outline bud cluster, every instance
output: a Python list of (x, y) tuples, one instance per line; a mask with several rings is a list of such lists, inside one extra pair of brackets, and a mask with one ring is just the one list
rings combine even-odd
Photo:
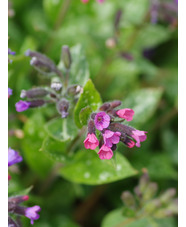
[[(145, 133), (148, 132), (136, 130), (135, 128), (122, 124), (118, 120), (119, 117), (123, 120), (130, 121), (133, 119), (134, 111), (128, 108), (122, 109), (115, 109), (122, 103), (116, 99), (116, 101), (104, 103), (99, 109), (100, 112), (96, 113), (92, 113), (91, 118), (88, 123), (88, 131), (86, 139), (84, 141), (84, 145), (86, 149), (94, 150), (98, 145), (100, 149), (98, 153), (100, 159), (111, 159), (113, 155), (113, 151), (117, 149), (117, 145), (120, 141), (128, 147), (131, 148), (135, 146), (140, 147), (140, 142), (145, 141), (147, 137)], [(98, 130), (100, 139), (98, 140), (96, 136), (96, 129)]]
[[(68, 84), (68, 78), (71, 67), (72, 60), (69, 48), (68, 46), (63, 46), (62, 49), (61, 59), (66, 71), (62, 73), (51, 59), (44, 55), (38, 52), (34, 51), (27, 50), (25, 54), (26, 56), (31, 57), (30, 64), (38, 71), (42, 74), (51, 76), (51, 82), (50, 87), (38, 87), (28, 90), (22, 90), (20, 96), (21, 98), (27, 100), (21, 100), (16, 103), (16, 111), (20, 112), (24, 111), (30, 108), (40, 107), (53, 102), (56, 106), (57, 111), (58, 111), (62, 118), (66, 118), (69, 114), (69, 110), (70, 102), (77, 101), (78, 96), (82, 91), (82, 87), (76, 84), (71, 84), (73, 85)], [(63, 74), (63, 73), (65, 73), (65, 78)], [(9, 92), (9, 96), (11, 95)]]
[(176, 194), (176, 190), (173, 188), (168, 189), (164, 192), (163, 192), (157, 197), (155, 197), (157, 193), (158, 189), (158, 187), (157, 183), (153, 182), (150, 181), (149, 176), (146, 169), (144, 169), (143, 174), (140, 179), (139, 182), (138, 186), (135, 187), (134, 190), (135, 195), (128, 191), (124, 191), (121, 196), (121, 198), (124, 204), (123, 214), (126, 216), (131, 217), (139, 217), (140, 215), (145, 216), (150, 216), (156, 218), (162, 218), (169, 217), (175, 215), (177, 215), (178, 211), (178, 209), (177, 198), (174, 198)]
[[(10, 214), (8, 218), (8, 222), (9, 226), (15, 227), (19, 227), (20, 226), (19, 223), (14, 220), (10, 215), (12, 214), (17, 215), (21, 215), (25, 216), (31, 220), (31, 224), (34, 224), (34, 220), (36, 220), (39, 218), (39, 214), (36, 212), (38, 212), (42, 209), (40, 207), (36, 205), (32, 207), (30, 207), (20, 206), (20, 202), (21, 203), (28, 200), (30, 196), (26, 195), (20, 195), (18, 196), (13, 196), (8, 198), (8, 213)], [(11, 166), (22, 161), (23, 160), (22, 156), (20, 156), (18, 152), (10, 148), (8, 150), (8, 166)], [(8, 179), (9, 181), (11, 178), (9, 174)]]

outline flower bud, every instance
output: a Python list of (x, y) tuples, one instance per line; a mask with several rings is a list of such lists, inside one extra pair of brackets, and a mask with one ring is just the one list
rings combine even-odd
[(61, 91), (63, 86), (59, 78), (57, 77), (53, 77), (55, 78), (52, 78), (51, 84), (51, 88), (56, 91)]
[(48, 92), (45, 88), (33, 88), (35, 89), (31, 89), (26, 91), (27, 90), (22, 90), (21, 93), (20, 97), (23, 98), (27, 97), (28, 98), (37, 98), (47, 96), (45, 95), (49, 94), (49, 90)]
[(66, 68), (66, 69), (70, 69), (70, 68), (72, 61), (70, 51), (68, 46), (66, 45), (65, 44), (62, 48), (62, 52), (61, 57), (64, 64)]
[(99, 109), (101, 111), (107, 111), (111, 106), (112, 105), (108, 102), (104, 103)]
[(65, 99), (61, 99), (58, 103), (57, 101), (57, 106), (56, 106), (58, 111), (61, 115), (62, 118), (65, 118), (69, 115), (68, 110), (69, 106), (69, 102)]
[(146, 188), (145, 192), (143, 196), (143, 200), (146, 201), (147, 201), (155, 196), (156, 192), (157, 194), (158, 187), (157, 183), (153, 182), (152, 182), (148, 184)]
[(90, 134), (94, 133), (92, 134), (96, 134), (96, 130), (95, 125), (93, 120), (92, 119), (88, 121), (88, 133)]
[(127, 207), (134, 208), (136, 205), (135, 199), (131, 192), (129, 191), (124, 191), (121, 196), (121, 198), (123, 202)]
[(68, 95), (73, 96), (78, 95), (76, 94), (81, 94), (83, 92), (83, 88), (81, 86), (77, 85), (73, 85), (69, 87), (68, 86), (67, 93)]
[(46, 56), (38, 52), (34, 51), (31, 51), (29, 50), (25, 52), (25, 55), (31, 57), (31, 59), (30, 64), (37, 70), (41, 73), (44, 74), (48, 74), (52, 72), (57, 73), (58, 75), (59, 71), (53, 61)]
[(150, 201), (144, 205), (144, 211), (149, 214), (151, 214), (155, 211), (162, 206), (161, 201), (159, 199), (155, 199)]
[(118, 10), (116, 13), (115, 17), (114, 26), (115, 30), (118, 30), (119, 25), (121, 18), (122, 14), (122, 10)]
[(165, 204), (169, 202), (176, 194), (176, 189), (172, 188), (171, 188), (167, 190), (160, 196), (160, 198), (161, 202)]
[(37, 100), (35, 100), (29, 101), (30, 105), (28, 106), (31, 108), (39, 107), (44, 105), (46, 103), (45, 100), (39, 99)]

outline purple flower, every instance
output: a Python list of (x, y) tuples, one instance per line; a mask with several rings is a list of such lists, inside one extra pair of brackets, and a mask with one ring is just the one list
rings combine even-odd
[(140, 143), (141, 142), (145, 141), (147, 137), (145, 133), (146, 133), (148, 132), (137, 130), (131, 132), (134, 134), (132, 136), (136, 141), (136, 146), (139, 147), (141, 146)]
[(8, 47), (8, 54), (13, 55), (17, 54), (16, 53), (16, 52), (11, 51), (10, 47), (9, 49)]
[(113, 155), (113, 153), (111, 149), (112, 148), (110, 148), (105, 145), (103, 145), (100, 149), (98, 153), (100, 159), (111, 159)]
[(10, 166), (17, 163), (22, 161), (23, 160), (21, 156), (20, 157), (19, 153), (14, 150), (10, 148), (8, 150), (8, 166)]
[(39, 214), (36, 212), (39, 212), (41, 210), (40, 206), (36, 205), (32, 207), (30, 207), (25, 209), (25, 216), (29, 218), (30, 220), (31, 218), (31, 224), (34, 224), (34, 220), (40, 219), (38, 218), (40, 217)]
[(8, 88), (8, 99), (12, 94), (12, 89), (10, 88)]
[(17, 113), (18, 112), (21, 112), (27, 110), (29, 107), (30, 106), (30, 102), (20, 100), (20, 101), (15, 104), (16, 108)]
[(119, 143), (120, 139), (120, 137), (121, 133), (119, 132), (113, 132), (109, 130), (106, 130), (103, 135), (104, 140), (104, 144), (108, 147), (112, 147), (113, 144), (115, 144)]
[(104, 112), (100, 112), (96, 114), (94, 121), (95, 125), (98, 130), (102, 131), (103, 129), (108, 127), (110, 123), (110, 116)]

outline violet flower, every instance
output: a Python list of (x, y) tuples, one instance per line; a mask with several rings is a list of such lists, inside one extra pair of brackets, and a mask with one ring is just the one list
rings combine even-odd
[(106, 130), (103, 135), (104, 141), (104, 143), (106, 146), (111, 148), (113, 144), (115, 144), (119, 143), (120, 139), (120, 137), (121, 133), (119, 132), (113, 132), (109, 130)]
[(19, 154), (18, 152), (10, 148), (8, 150), (8, 166), (10, 166), (17, 163), (21, 162), (23, 159)]
[(85, 140), (84, 141), (84, 145), (86, 149), (89, 149), (94, 150), (99, 144), (99, 142), (97, 138), (93, 132), (92, 134), (88, 134)]
[(40, 206), (36, 205), (35, 206), (26, 208), (25, 211), (25, 216), (29, 218), (30, 220), (31, 218), (31, 224), (34, 224), (34, 220), (35, 220), (39, 219), (40, 215), (36, 212), (39, 212), (41, 210)]
[(30, 102), (26, 101), (23, 101), (21, 100), (15, 104), (16, 108), (17, 113), (18, 112), (22, 112), (26, 110), (30, 107)]
[(102, 146), (99, 151), (98, 154), (100, 159), (111, 159), (113, 155), (113, 153), (111, 149), (112, 148), (107, 147), (106, 145), (102, 145)]
[(104, 112), (100, 112), (96, 114), (94, 121), (95, 125), (98, 130), (102, 131), (103, 129), (108, 127), (110, 123), (110, 116)]
[(10, 88), (8, 88), (8, 99), (12, 94), (12, 89)]

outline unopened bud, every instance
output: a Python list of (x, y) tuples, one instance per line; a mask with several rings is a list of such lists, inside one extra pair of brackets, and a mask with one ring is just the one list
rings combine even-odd
[(107, 111), (111, 106), (112, 105), (108, 102), (104, 103), (99, 109), (101, 111)]
[(131, 54), (127, 52), (122, 52), (121, 55), (121, 57), (127, 60), (128, 61), (133, 61), (134, 59), (132, 55), (133, 54)]
[(45, 103), (45, 101), (40, 99), (36, 100), (29, 101), (30, 104), (29, 107), (32, 108), (43, 106)]
[(171, 188), (167, 190), (160, 196), (160, 198), (161, 202), (166, 204), (167, 203), (176, 195), (176, 189), (175, 188)]
[(59, 78), (58, 77), (54, 77), (53, 79), (52, 77), (51, 88), (54, 89), (56, 91), (61, 91), (63, 86)]
[(44, 74), (48, 74), (52, 72), (58, 73), (59, 70), (57, 68), (53, 61), (46, 56), (38, 52), (34, 51), (31, 51), (29, 50), (25, 52), (25, 55), (31, 57), (31, 59), (30, 64), (35, 67), (35, 69), (39, 71), (40, 73)]
[(68, 86), (67, 93), (69, 95), (74, 96), (78, 94), (81, 94), (83, 92), (83, 88), (79, 85), (73, 85), (69, 87)]
[(64, 64), (67, 69), (69, 69), (71, 65), (72, 61), (70, 51), (68, 46), (66, 45), (65, 44), (62, 48), (62, 56), (61, 57)]
[(154, 197), (157, 192), (158, 188), (158, 187), (157, 183), (153, 182), (152, 182), (148, 184), (146, 188), (145, 192), (143, 196), (143, 200), (146, 201)]
[(139, 188), (142, 193), (144, 193), (149, 183), (149, 176), (147, 172), (144, 172), (144, 173), (141, 177), (139, 181)]
[(121, 18), (122, 14), (122, 10), (118, 10), (116, 13), (115, 17), (114, 26), (115, 30), (118, 30), (119, 25)]
[(134, 197), (130, 191), (126, 191), (122, 193), (121, 198), (123, 202), (126, 206), (131, 208), (135, 207), (136, 203)]
[(113, 109), (121, 105), (121, 101), (120, 100), (116, 100), (110, 103), (111, 104), (111, 108), (113, 108)]
[(57, 106), (56, 106), (58, 111), (61, 115), (62, 118), (66, 118), (69, 114), (68, 112), (69, 106), (69, 102), (65, 99), (60, 100), (57, 104)]
[(88, 121), (88, 134), (93, 134), (91, 133), (95, 134), (96, 132), (96, 130), (95, 125), (93, 120), (92, 119)]
[(27, 90), (22, 90), (21, 93), (20, 97), (23, 98), (27, 97), (28, 98), (37, 98), (47, 96), (45, 95), (49, 94), (49, 90), (48, 92), (45, 88), (33, 88), (35, 89), (31, 89), (26, 91)]
[(151, 214), (159, 208), (160, 208), (162, 204), (161, 203), (159, 199), (155, 199), (150, 201), (144, 205), (144, 211), (149, 214)]

